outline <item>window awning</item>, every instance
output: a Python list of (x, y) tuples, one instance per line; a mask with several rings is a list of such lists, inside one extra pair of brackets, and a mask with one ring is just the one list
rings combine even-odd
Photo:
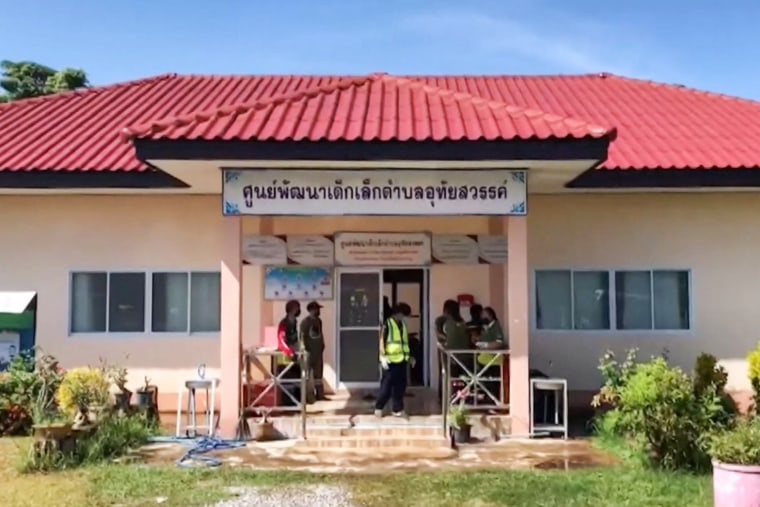
[(36, 291), (0, 291), (0, 313), (19, 314), (25, 312), (36, 295)]

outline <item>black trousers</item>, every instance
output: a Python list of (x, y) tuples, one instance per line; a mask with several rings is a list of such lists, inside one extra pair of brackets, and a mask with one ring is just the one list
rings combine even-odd
[(391, 410), (394, 412), (402, 412), (404, 409), (404, 398), (407, 382), (407, 361), (399, 363), (390, 363), (388, 370), (383, 370), (379, 395), (376, 401), (375, 410), (383, 410), (390, 399), (391, 403)]
[(319, 350), (310, 350), (308, 357), (308, 365), (310, 374), (313, 376), (315, 392), (317, 398), (324, 398), (323, 375), (323, 369), (324, 365), (323, 358), (323, 349)]

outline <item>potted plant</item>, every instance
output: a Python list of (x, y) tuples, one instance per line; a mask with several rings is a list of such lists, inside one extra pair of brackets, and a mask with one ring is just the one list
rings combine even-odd
[(29, 387), (33, 389), (33, 398), (31, 402), (31, 415), (36, 435), (37, 434), (58, 429), (68, 432), (71, 426), (60, 411), (56, 401), (56, 394), (62, 378), (61, 372), (56, 359), (50, 355), (40, 353), (34, 362), (34, 371), (33, 375), (36, 381), (34, 385)]
[(81, 367), (71, 369), (65, 373), (56, 393), (56, 400), (61, 411), (74, 417), (75, 427), (85, 427), (96, 423), (107, 405), (110, 395), (110, 386), (106, 376), (101, 369), (90, 367)]
[(470, 441), (471, 437), (471, 426), (469, 423), (469, 415), (463, 401), (451, 407), (449, 414), (449, 425), (453, 435), (454, 442), (459, 443), (466, 443)]
[(119, 390), (114, 394), (115, 406), (116, 409), (126, 411), (130, 408), (132, 393), (126, 387), (128, 372), (126, 367), (114, 365), (108, 365), (106, 368), (108, 380)]
[(152, 408), (154, 404), (154, 392), (150, 384), (151, 379), (145, 375), (143, 386), (136, 391), (136, 395), (137, 405), (142, 408)]
[(273, 408), (269, 407), (261, 407), (256, 409), (256, 412), (261, 418), (255, 422), (252, 438), (257, 441), (270, 441), (279, 439), (281, 434), (274, 428), (274, 424), (269, 417)]
[(713, 477), (714, 503), (715, 507), (757, 507), (760, 493), (760, 419), (752, 417), (739, 420), (734, 427), (714, 435), (708, 442), (708, 450), (713, 466)]

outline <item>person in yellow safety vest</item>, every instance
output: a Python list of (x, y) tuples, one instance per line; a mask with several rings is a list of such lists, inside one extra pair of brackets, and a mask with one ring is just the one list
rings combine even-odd
[(382, 373), (380, 392), (375, 404), (375, 413), (376, 417), (382, 417), (385, 406), (390, 400), (393, 417), (407, 417), (404, 408), (404, 399), (407, 382), (407, 365), (414, 367), (415, 359), (410, 356), (409, 341), (406, 319), (411, 313), (411, 309), (407, 303), (399, 303), (391, 310), (391, 316), (382, 324), (379, 336), (379, 357)]
[[(476, 345), (478, 349), (485, 350), (503, 350), (507, 348), (507, 342), (501, 326), (493, 308), (487, 306), (483, 311), (481, 320), (482, 326), (482, 331)], [(501, 366), (503, 362), (503, 355), (486, 352), (480, 352), (477, 356), (477, 361), (480, 370), (489, 365), (480, 375), (491, 378), (500, 378), (501, 374)], [(501, 400), (501, 380), (489, 380), (487, 381), (482, 381), (483, 386), (487, 389), (494, 398)], [(494, 402), (489, 397), (487, 402)]]

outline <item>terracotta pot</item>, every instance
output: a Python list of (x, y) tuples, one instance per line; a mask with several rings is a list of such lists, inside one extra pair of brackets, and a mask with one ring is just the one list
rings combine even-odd
[(279, 432), (275, 428), (273, 422), (256, 422), (253, 426), (252, 438), (257, 441), (269, 441), (278, 439), (280, 436)]
[(714, 507), (760, 507), (760, 466), (750, 466), (726, 464), (713, 461), (713, 468)]

